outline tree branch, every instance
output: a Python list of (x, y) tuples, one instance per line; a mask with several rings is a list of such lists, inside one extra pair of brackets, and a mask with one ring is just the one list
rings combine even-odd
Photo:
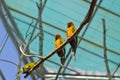
[(22, 48), (22, 45), (20, 45), (19, 48), (22, 54), (23, 55), (29, 57), (37, 57), (41, 59), (43, 59), (43, 57), (38, 55), (31, 55), (25, 54)]
[(106, 51), (107, 53), (106, 42), (106, 32), (105, 19), (102, 19), (103, 23), (103, 40), (104, 44), (103, 42), (104, 46), (104, 55), (105, 63), (106, 67), (109, 80), (113, 80), (112, 79), (109, 67), (107, 56)]
[(97, 0), (93, 0), (90, 6), (90, 8), (85, 19), (84, 21), (83, 19), (83, 21), (78, 28), (73, 34), (73, 35), (66, 40), (63, 44), (60, 45), (62, 46), (60, 46), (54, 50), (46, 56), (37, 64), (31, 69), (27, 72), (29, 73), (26, 73), (25, 77), (24, 75), (25, 79), (29, 74), (32, 74), (30, 73), (41, 65), (39, 64), (41, 64), (46, 60), (56, 53), (59, 49), (61, 49), (74, 38), (74, 35), (75, 37), (78, 33), (79, 35), (79, 33), (85, 25), (89, 22), (93, 12), (95, 5)]

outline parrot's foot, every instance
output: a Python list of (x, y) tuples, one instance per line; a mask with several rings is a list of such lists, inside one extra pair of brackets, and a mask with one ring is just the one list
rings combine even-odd
[(74, 52), (72, 52), (72, 56), (74, 59), (74, 61), (76, 61), (76, 57)]
[(59, 64), (63, 67), (64, 67), (64, 64)]

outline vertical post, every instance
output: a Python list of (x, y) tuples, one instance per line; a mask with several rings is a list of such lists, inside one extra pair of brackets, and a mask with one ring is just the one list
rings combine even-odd
[(107, 56), (106, 51), (107, 53), (106, 42), (106, 32), (105, 19), (102, 19), (103, 23), (103, 39), (104, 51), (104, 55), (105, 63), (106, 67), (109, 80), (113, 80), (112, 79), (109, 67)]

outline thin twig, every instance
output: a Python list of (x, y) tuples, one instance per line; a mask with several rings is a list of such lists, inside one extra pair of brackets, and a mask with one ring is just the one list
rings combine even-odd
[(117, 71), (120, 67), (120, 64), (119, 64), (113, 73), (112, 76), (114, 76)]
[[(25, 39), (32, 33), (28, 31), (31, 29), (29, 28), (31, 27), (33, 23), (33, 18), (31, 23), (30, 23), (25, 35)], [(28, 32), (29, 32), (30, 33), (28, 33)]]
[(104, 55), (105, 63), (106, 67), (109, 80), (113, 80), (112, 79), (109, 67), (107, 56), (106, 51), (107, 53), (106, 42), (106, 32), (105, 19), (102, 19), (103, 23), (103, 38), (104, 50)]
[(25, 77), (24, 75), (25, 79), (29, 74), (32, 74), (30, 73), (41, 65), (39, 64), (41, 64), (46, 60), (56, 53), (59, 49), (61, 49), (74, 38), (74, 35), (75, 37), (78, 33), (79, 35), (79, 33), (85, 25), (89, 22), (93, 12), (95, 5), (97, 0), (93, 0), (91, 4), (90, 8), (87, 14), (87, 18), (84, 20), (83, 21), (78, 28), (72, 35), (71, 37), (70, 37), (62, 44), (57, 48), (50, 53), (46, 56), (37, 64), (31, 69), (27, 72), (29, 73), (26, 73)]

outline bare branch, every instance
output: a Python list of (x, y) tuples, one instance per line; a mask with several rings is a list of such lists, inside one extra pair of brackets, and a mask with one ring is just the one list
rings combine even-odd
[[(31, 29), (29, 28), (31, 27), (33, 23), (33, 18), (31, 23), (30, 23), (25, 35), (25, 39), (32, 33), (28, 31)], [(29, 32), (30, 33), (28, 33), (28, 32)]]
[(69, 40), (70, 42), (74, 37), (75, 36), (78, 34), (79, 34), (79, 33), (85, 25), (89, 22), (93, 12), (95, 5), (97, 0), (93, 0), (90, 6), (90, 8), (85, 19), (84, 21), (83, 19), (83, 21), (78, 28), (73, 34), (73, 35), (66, 40), (63, 44), (60, 45), (62, 46), (60, 46), (54, 50), (46, 56), (37, 64), (31, 69), (27, 72), (29, 73), (26, 73), (25, 78), (30, 74), (32, 74), (30, 73), (41, 65), (39, 64), (41, 64), (46, 60), (56, 53), (59, 49), (63, 48), (68, 42), (69, 44)]
[(105, 63), (107, 71), (107, 72), (109, 79), (109, 80), (113, 80), (112, 79), (109, 67), (107, 56), (106, 51), (107, 53), (106, 44), (106, 32), (105, 19), (102, 19), (103, 23), (103, 38), (104, 50), (104, 55)]
[(21, 44), (19, 48), (22, 54), (23, 55), (29, 57), (37, 57), (41, 59), (43, 59), (43, 57), (38, 55), (31, 55), (25, 54), (25, 53), (22, 48), (22, 46)]

